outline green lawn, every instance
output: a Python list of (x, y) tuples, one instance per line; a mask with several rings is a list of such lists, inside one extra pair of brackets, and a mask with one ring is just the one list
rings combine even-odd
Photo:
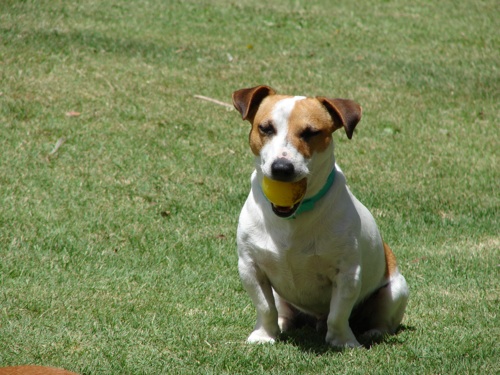
[[(123, 1), (1, 0), (0, 13), (0, 366), (28, 363), (59, 366), (84, 374), (494, 374), (499, 368), (499, 216), (500, 60), (499, 5), (496, 0), (472, 1), (349, 1), (177, 0)], [(253, 160), (246, 141), (249, 127), (235, 111), (193, 97), (202, 94), (228, 103), (234, 90), (259, 84), (272, 85), (279, 93), (352, 98), (363, 106), (363, 117), (351, 142), (340, 131), (335, 137), (337, 158), (355, 195), (374, 213), (385, 239), (394, 250), (412, 293), (400, 333), (366, 349), (337, 352), (323, 344), (324, 337), (308, 327), (287, 334), (276, 345), (248, 345), (244, 342), (254, 325), (255, 310), (239, 282), (235, 244), (237, 217), (248, 192)]]

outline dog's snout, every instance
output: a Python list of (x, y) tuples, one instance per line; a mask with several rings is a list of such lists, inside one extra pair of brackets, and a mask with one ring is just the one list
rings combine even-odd
[(293, 180), (295, 176), (295, 168), (292, 162), (285, 158), (278, 158), (272, 163), (271, 168), (272, 177), (276, 180), (288, 182)]

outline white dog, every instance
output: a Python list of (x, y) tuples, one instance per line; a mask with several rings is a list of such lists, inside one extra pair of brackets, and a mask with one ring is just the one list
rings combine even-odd
[[(360, 346), (348, 322), (355, 320), (367, 334), (379, 334), (394, 333), (400, 324), (406, 307), (409, 291), (404, 277), (399, 273), (393, 252), (383, 241), (372, 215), (353, 195), (346, 185), (345, 176), (335, 162), (332, 134), (336, 129), (344, 128), (349, 139), (361, 117), (361, 106), (350, 100), (276, 95), (273, 89), (267, 86), (258, 86), (233, 92), (233, 105), (252, 126), (249, 137), (250, 147), (255, 156), (256, 168), (251, 177), (251, 190), (240, 214), (237, 236), (240, 277), (257, 310), (256, 325), (247, 342), (257, 343), (274, 342), (278, 335), (292, 326), (298, 313), (305, 313), (327, 323), (326, 342), (335, 347), (355, 347)], [(292, 183), (307, 178), (307, 188), (304, 198), (288, 207), (272, 204), (263, 193), (262, 184), (264, 178)]]

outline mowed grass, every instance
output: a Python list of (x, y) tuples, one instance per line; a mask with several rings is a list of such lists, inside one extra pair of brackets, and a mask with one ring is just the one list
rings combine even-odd
[[(388, 1), (332, 2), (324, 0), (271, 2), (267, 1), (27, 1), (2, 0), (0, 10), (0, 366), (26, 363), (59, 366), (84, 374), (290, 374), (294, 373), (397, 374), (492, 374), (499, 370), (499, 167), (500, 35), (497, 30), (500, 9), (496, 1)], [(367, 349), (338, 352), (325, 346), (322, 335), (307, 327), (285, 335), (275, 346), (244, 344), (254, 324), (255, 312), (238, 279), (235, 237), (238, 214), (248, 192), (253, 160), (247, 145), (248, 124), (241, 121), (238, 112), (193, 98), (200, 94), (228, 102), (234, 90), (259, 84), (269, 84), (282, 93), (353, 98), (363, 106), (364, 115), (351, 142), (340, 131), (335, 137), (337, 158), (354, 193), (373, 211), (385, 239), (394, 250), (411, 289), (411, 298), (400, 332)]]

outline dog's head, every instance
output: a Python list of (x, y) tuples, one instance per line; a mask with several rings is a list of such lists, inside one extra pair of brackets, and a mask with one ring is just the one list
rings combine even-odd
[[(235, 91), (232, 97), (235, 108), (241, 113), (243, 120), (248, 120), (252, 125), (249, 137), (250, 148), (256, 157), (257, 170), (263, 175), (273, 180), (288, 182), (294, 182), (308, 177), (308, 184), (307, 195), (314, 195), (324, 184), (334, 164), (332, 133), (339, 128), (344, 128), (349, 139), (352, 137), (354, 129), (361, 117), (361, 107), (353, 101), (344, 99), (332, 99), (324, 97), (308, 98), (300, 96), (277, 95), (273, 89), (267, 86), (259, 86)], [(293, 214), (294, 209), (290, 208)]]

